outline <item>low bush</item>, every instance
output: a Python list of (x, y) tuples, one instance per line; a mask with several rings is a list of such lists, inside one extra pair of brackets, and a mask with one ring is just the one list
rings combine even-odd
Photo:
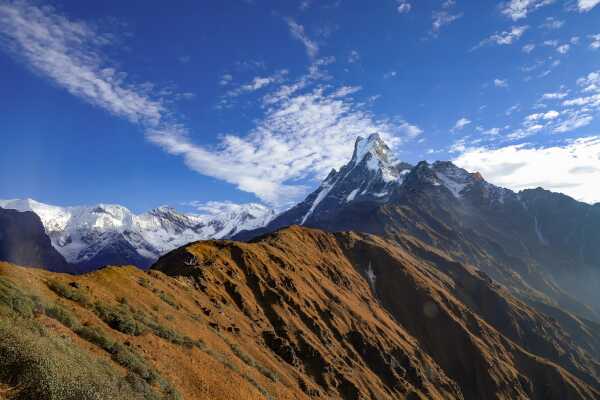
[(172, 296), (165, 292), (164, 291), (160, 291), (159, 296), (160, 299), (164, 302), (176, 309), (180, 309), (180, 306)]
[(98, 302), (93, 305), (93, 310), (97, 316), (113, 329), (128, 335), (137, 336), (141, 334), (145, 331), (145, 327), (136, 320), (133, 315), (125, 306), (115, 307), (111, 307)]
[(110, 353), (112, 353), (114, 345), (114, 341), (106, 336), (99, 327), (83, 326), (76, 330), (76, 332), (80, 337), (89, 342), (96, 345), (101, 348)]
[(155, 370), (147, 365), (144, 359), (124, 345), (116, 342), (112, 347), (112, 359), (119, 364), (140, 377), (150, 384), (155, 383), (159, 378), (159, 376)]
[(0, 277), (0, 306), (6, 309), (6, 313), (13, 314), (27, 318), (32, 317), (37, 309), (40, 308), (39, 300), (31, 296), (27, 295), (13, 284), (10, 280), (4, 277)]
[(47, 283), (48, 287), (54, 292), (58, 295), (64, 298), (74, 301), (83, 305), (89, 304), (89, 298), (81, 289), (69, 286), (57, 281), (53, 280), (48, 282)]
[(151, 287), (151, 283), (150, 282), (147, 278), (143, 277), (139, 277), (137, 281), (139, 285), (143, 287), (148, 289)]
[(120, 374), (109, 365), (91, 357), (67, 339), (52, 335), (33, 320), (14, 320), (9, 322), (0, 320), (0, 381), (9, 383), (18, 388), (13, 399), (18, 400), (34, 399), (39, 400), (87, 400), (116, 399), (143, 399), (144, 395), (136, 391), (124, 381)]
[(46, 306), (45, 311), (46, 315), (60, 322), (67, 327), (72, 329), (76, 328), (79, 324), (77, 318), (72, 314), (68, 311), (62, 307), (54, 304)]

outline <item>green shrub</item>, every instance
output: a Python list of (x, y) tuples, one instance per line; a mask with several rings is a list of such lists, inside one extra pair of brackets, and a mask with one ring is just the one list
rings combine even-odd
[(126, 368), (131, 372), (136, 374), (149, 383), (154, 383), (159, 379), (159, 375), (151, 367), (147, 366), (145, 360), (138, 355), (136, 353), (120, 343), (115, 343), (112, 348), (112, 357), (115, 362)]
[(163, 291), (162, 290), (159, 294), (159, 298), (164, 302), (176, 309), (179, 309), (180, 307), (179, 305), (173, 297), (167, 293)]
[(13, 284), (10, 280), (4, 277), (0, 277), (0, 306), (4, 306), (8, 313), (17, 315), (23, 317), (28, 318), (33, 316), (36, 309), (40, 308), (39, 299), (27, 295)]
[(79, 325), (77, 318), (68, 311), (62, 307), (57, 305), (52, 304), (46, 307), (45, 310), (46, 315), (60, 322), (67, 327), (71, 328), (75, 328)]
[(89, 342), (96, 345), (101, 348), (110, 353), (112, 353), (114, 345), (113, 341), (105, 335), (99, 327), (94, 327), (82, 326), (75, 331), (80, 337)]
[(151, 286), (150, 282), (147, 278), (143, 277), (139, 277), (137, 281), (139, 285), (145, 288), (149, 289)]
[(137, 393), (121, 376), (116, 370), (109, 365), (95, 359), (66, 339), (52, 335), (33, 320), (13, 320), (9, 321), (0, 321), (0, 381), (9, 382), (18, 389), (15, 400), (35, 399), (40, 400), (89, 400), (114, 399), (144, 399), (143, 393)]
[(112, 328), (120, 332), (130, 335), (137, 336), (143, 333), (145, 330), (143, 325), (137, 322), (132, 313), (124, 307), (110, 307), (98, 302), (94, 304), (93, 310), (97, 316)]
[(80, 289), (65, 285), (60, 282), (56, 281), (49, 281), (47, 284), (50, 289), (58, 295), (64, 298), (74, 301), (83, 305), (89, 304), (89, 299), (87, 295)]

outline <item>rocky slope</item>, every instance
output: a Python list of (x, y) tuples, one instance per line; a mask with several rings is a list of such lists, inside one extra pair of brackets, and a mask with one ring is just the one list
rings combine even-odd
[[(68, 365), (90, 358), (106, 362), (102, 373), (115, 379), (105, 390), (119, 388), (113, 398), (257, 399), (600, 399), (599, 326), (563, 311), (555, 317), (540, 312), (516, 298), (481, 272), (456, 262), (446, 254), (412, 237), (410, 251), (379, 237), (353, 233), (332, 234), (295, 226), (252, 242), (211, 241), (194, 243), (165, 255), (147, 272), (131, 268), (110, 268), (76, 277), (0, 264), (0, 320), (13, 319), (8, 327), (0, 324), (0, 371), (0, 385), (13, 394), (35, 392), (41, 382), (25, 380), (26, 369), (6, 368), (8, 344), (44, 331), (46, 336), (69, 344), (71, 352), (62, 355)], [(42, 364), (40, 372), (69, 387), (71, 378)], [(96, 384), (86, 374), (77, 387), (79, 392)], [(93, 363), (80, 363), (83, 370), (101, 368)], [(33, 358), (19, 355), (13, 365)]]
[(264, 226), (274, 216), (273, 211), (259, 204), (248, 204), (240, 205), (225, 203), (209, 208), (205, 214), (185, 214), (168, 207), (161, 207), (144, 214), (136, 215), (123, 206), (101, 204), (89, 207), (58, 207), (28, 200), (0, 200), (0, 207), (33, 212), (41, 219), (55, 249), (63, 255), (67, 261), (83, 272), (107, 265), (131, 264), (141, 267), (147, 267), (159, 257), (169, 251), (190, 242), (198, 240), (229, 237), (241, 230)]
[[(392, 161), (387, 148), (378, 136), (357, 140), (353, 159), (337, 173), (332, 173), (317, 190), (296, 206), (273, 219), (266, 227), (236, 235), (236, 239), (245, 240), (295, 223), (332, 231), (351, 230), (378, 234), (402, 244), (407, 234), (444, 251), (457, 261), (469, 263), (486, 272), (493, 278), (513, 289), (514, 293), (529, 301), (548, 303), (569, 309), (589, 318), (600, 320), (600, 251), (597, 245), (600, 241), (600, 209), (559, 194), (537, 189), (517, 193), (488, 183), (477, 173), (470, 173), (449, 162), (421, 163), (413, 167)], [(348, 193), (365, 193), (361, 196), (349, 196)], [(363, 161), (357, 163), (360, 154), (364, 155)]]
[(0, 208), (0, 260), (6, 261), (22, 265), (61, 271), (69, 271), (70, 267), (65, 260), (52, 246), (49, 239), (46, 235), (42, 224), (39, 218), (33, 212), (20, 212), (13, 210), (8, 210)]

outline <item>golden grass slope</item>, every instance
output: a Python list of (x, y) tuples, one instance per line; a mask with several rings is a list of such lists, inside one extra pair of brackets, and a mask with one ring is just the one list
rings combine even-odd
[[(595, 342), (579, 328), (570, 328), (582, 336), (577, 344), (561, 325), (517, 300), (472, 269), (449, 261), (443, 255), (416, 242), (411, 253), (379, 238), (351, 233), (335, 234), (293, 226), (252, 243), (213, 241), (193, 243), (166, 255), (148, 273), (132, 267), (112, 267), (81, 276), (58, 274), (0, 263), (0, 372), (0, 398), (64, 398), (230, 399), (599, 399)], [(6, 343), (29, 350), (15, 358)], [(45, 377), (42, 383), (31, 379), (32, 373)]]

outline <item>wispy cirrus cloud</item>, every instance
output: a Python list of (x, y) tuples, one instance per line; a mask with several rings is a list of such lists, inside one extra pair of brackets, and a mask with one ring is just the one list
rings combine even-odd
[(493, 82), (495, 87), (500, 88), (506, 88), (510, 85), (508, 85), (508, 81), (507, 79), (503, 79), (495, 78)]
[(161, 123), (168, 113), (161, 99), (152, 97), (150, 92), (154, 85), (148, 84), (133, 84), (126, 81), (125, 75), (107, 63), (101, 52), (103, 47), (109, 45), (112, 39), (110, 35), (102, 35), (91, 26), (82, 22), (69, 20), (48, 6), (42, 8), (23, 1), (0, 3), (0, 42), (7, 51), (15, 56), (36, 73), (49, 78), (72, 94), (85, 100), (116, 115), (146, 126), (153, 126)]
[(514, 21), (525, 18), (529, 15), (528, 14), (540, 8), (551, 4), (555, 2), (555, 0), (511, 0), (501, 4), (500, 8), (502, 14), (510, 18)]
[(553, 17), (547, 17), (545, 21), (540, 25), (541, 28), (549, 30), (554, 30), (559, 29), (563, 26), (565, 22), (563, 20), (559, 20)]
[[(578, 91), (569, 91), (563, 86), (556, 92), (544, 93), (535, 106), (547, 110), (543, 112), (534, 113), (525, 117), (520, 126), (506, 137), (510, 140), (520, 140), (541, 132), (560, 134), (571, 132), (590, 125), (600, 110), (600, 71), (594, 71), (577, 80)], [(551, 109), (546, 103), (551, 103)]]
[(493, 34), (487, 38), (483, 39), (478, 45), (474, 46), (471, 50), (472, 51), (476, 50), (487, 45), (502, 45), (500, 46), (510, 45), (520, 39), (523, 35), (530, 27), (526, 25), (521, 26), (514, 26), (509, 29), (505, 31), (497, 32)]
[[(16, 1), (0, 3), (0, 40), (1, 46), (37, 74), (48, 79), (75, 96), (95, 106), (132, 122), (144, 131), (146, 138), (171, 154), (182, 157), (187, 166), (198, 173), (228, 182), (243, 191), (253, 193), (263, 201), (275, 205), (282, 205), (299, 198), (307, 189), (303, 182), (322, 177), (331, 169), (345, 163), (352, 153), (353, 142), (357, 136), (378, 132), (394, 146), (421, 134), (420, 128), (401, 119), (382, 119), (371, 113), (363, 103), (353, 100), (359, 88), (353, 87), (324, 85), (322, 81), (327, 75), (322, 69), (334, 62), (333, 58), (316, 59), (311, 65), (308, 74), (296, 80), (257, 78), (239, 88), (244, 92), (267, 90), (262, 97), (262, 114), (251, 131), (244, 134), (224, 134), (215, 146), (198, 145), (186, 126), (178, 120), (169, 108), (174, 93), (152, 89), (156, 86), (149, 83), (136, 84), (124, 73), (110, 63), (102, 48), (112, 41), (89, 24), (69, 19), (50, 6), (40, 7), (28, 1)], [(316, 56), (318, 48), (308, 40), (307, 51), (311, 56)], [(292, 24), (291, 28), (302, 41), (304, 30)], [(232, 79), (224, 76), (221, 81), (228, 85)]]
[(303, 44), (306, 50), (308, 56), (312, 59), (316, 58), (319, 52), (319, 47), (317, 43), (313, 40), (309, 38), (305, 30), (304, 26), (299, 24), (291, 18), (287, 18), (286, 21), (288, 25), (290, 32), (292, 36)]
[(351, 154), (356, 137), (377, 132), (393, 145), (398, 146), (402, 141), (419, 135), (421, 131), (418, 127), (405, 121), (378, 119), (350, 98), (357, 91), (350, 87), (332, 89), (318, 85), (312, 88), (306, 87), (290, 90), (275, 97), (266, 96), (268, 109), (264, 117), (248, 135), (242, 136), (231, 134), (225, 135), (218, 147), (210, 151), (192, 144), (184, 138), (170, 133), (157, 132), (150, 137), (173, 154), (183, 156), (187, 165), (197, 171), (235, 184), (239, 189), (257, 194), (262, 200), (271, 204), (281, 204), (304, 195), (307, 188), (298, 182), (307, 178), (322, 178), (328, 171), (345, 163)]
[(460, 12), (454, 12), (451, 10), (455, 7), (456, 3), (454, 0), (448, 0), (442, 3), (441, 9), (434, 11), (432, 15), (432, 28), (430, 34), (431, 36), (436, 37), (444, 26), (448, 25), (459, 19), (463, 17), (464, 13)]
[(457, 121), (451, 130), (451, 132), (454, 132), (462, 130), (468, 125), (469, 125), (473, 122), (472, 121), (465, 117), (463, 117), (458, 120)]

